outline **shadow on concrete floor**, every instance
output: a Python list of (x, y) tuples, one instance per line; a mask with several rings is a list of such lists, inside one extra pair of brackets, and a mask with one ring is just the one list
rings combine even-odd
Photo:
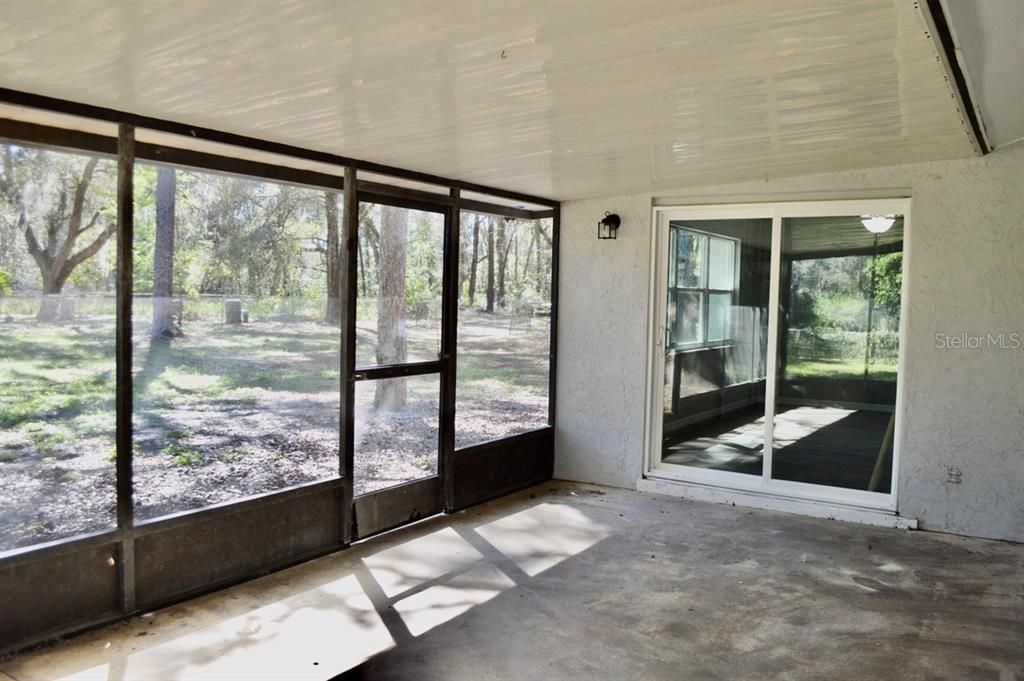
[(452, 516), (441, 516), (362, 542), (343, 552), (5, 661), (0, 668), (18, 681), (34, 679), (344, 679), (679, 679), (1015, 679), (1024, 674), (1024, 545), (877, 528), (555, 481)]

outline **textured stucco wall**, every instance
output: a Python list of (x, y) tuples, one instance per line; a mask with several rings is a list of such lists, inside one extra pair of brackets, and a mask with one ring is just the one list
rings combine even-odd
[[(646, 335), (652, 203), (703, 203), (781, 200), (812, 200), (911, 195), (913, 200), (905, 373), (906, 407), (900, 468), (899, 511), (920, 520), (923, 528), (962, 534), (1024, 541), (1024, 350), (952, 350), (937, 347), (936, 334), (1024, 333), (1024, 144), (1017, 144), (982, 158), (917, 164), (683, 190), (669, 194), (642, 194), (563, 203), (559, 325), (559, 353), (555, 477), (632, 488), (641, 474), (644, 421)], [(624, 224), (616, 241), (598, 241), (595, 222), (607, 211), (619, 212)], [(947, 466), (962, 470), (962, 483), (950, 484)]]

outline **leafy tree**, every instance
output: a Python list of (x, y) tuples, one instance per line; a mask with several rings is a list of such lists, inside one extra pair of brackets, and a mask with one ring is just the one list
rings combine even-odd
[[(111, 164), (97, 158), (3, 144), (2, 173), (0, 177), (0, 191), (8, 208), (16, 217), (16, 229), (24, 235), (27, 251), (39, 269), (43, 294), (59, 294), (76, 268), (98, 253), (117, 231), (116, 218), (110, 199)], [(40, 320), (55, 319), (58, 311), (57, 301), (44, 299), (38, 314)]]
[(439, 300), (441, 295), (443, 264), (440, 259), (443, 247), (442, 243), (443, 235), (437, 228), (435, 222), (429, 214), (417, 213), (418, 219), (412, 221), (406, 245), (407, 255), (405, 292), (407, 308), (412, 309), (414, 314), (425, 318), (429, 304)]
[(900, 310), (902, 282), (902, 252), (896, 252), (879, 255), (865, 265), (865, 276), (870, 277), (873, 269), (875, 286), (875, 304), (894, 317), (898, 317)]
[(13, 275), (0, 267), (0, 303), (2, 303), (2, 299), (6, 296), (10, 295), (13, 289)]
[(505, 219), (482, 214), (466, 213), (462, 217), (460, 244), (460, 289), (468, 306), (475, 306), (479, 282), (483, 281), (485, 297), (482, 306), (484, 311), (519, 310), (550, 301), (551, 249), (550, 222), (542, 220)]

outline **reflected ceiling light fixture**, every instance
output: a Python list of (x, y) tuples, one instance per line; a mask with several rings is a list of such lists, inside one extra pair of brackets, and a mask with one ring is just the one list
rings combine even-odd
[(598, 239), (616, 239), (618, 230), (621, 223), (620, 217), (616, 214), (606, 212), (605, 217), (600, 220), (598, 224)]
[(861, 217), (863, 226), (870, 232), (874, 234), (882, 234), (889, 230), (895, 222), (896, 215), (866, 215)]

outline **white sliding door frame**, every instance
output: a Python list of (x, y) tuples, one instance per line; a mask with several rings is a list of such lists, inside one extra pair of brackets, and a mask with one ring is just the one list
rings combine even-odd
[[(646, 403), (646, 419), (644, 476), (795, 499), (815, 501), (890, 512), (897, 511), (900, 454), (903, 442), (904, 400), (908, 281), (910, 273), (911, 199), (878, 199), (679, 206), (658, 206), (653, 209), (648, 334), (648, 389)], [(776, 401), (782, 248), (782, 222), (784, 218), (846, 216), (852, 215), (901, 215), (903, 219), (903, 258), (894, 440), (890, 493), (881, 493), (775, 479), (771, 478), (775, 405)], [(677, 220), (724, 220), (729, 219), (772, 219), (764, 439), (761, 476), (660, 462), (663, 431), (666, 321), (667, 309), (670, 222)]]

